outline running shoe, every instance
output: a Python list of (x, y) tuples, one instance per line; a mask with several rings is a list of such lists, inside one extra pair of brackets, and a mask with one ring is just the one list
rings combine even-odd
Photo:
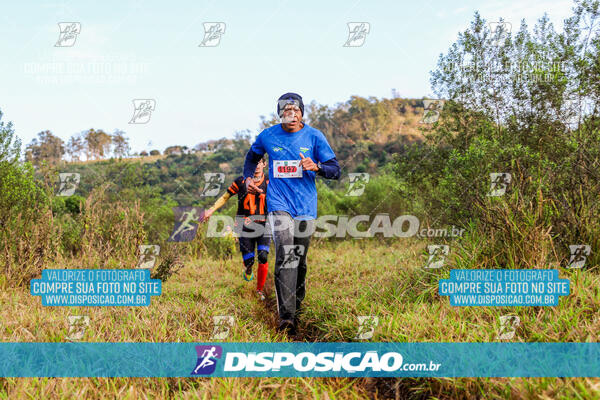
[(278, 331), (287, 333), (289, 335), (295, 335), (296, 333), (296, 327), (293, 320), (281, 320), (278, 326)]

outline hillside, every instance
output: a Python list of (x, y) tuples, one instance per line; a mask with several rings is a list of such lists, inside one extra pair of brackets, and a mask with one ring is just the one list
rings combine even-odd
[[(111, 191), (118, 192), (128, 188), (152, 187), (154, 191), (171, 198), (179, 205), (203, 205), (208, 202), (201, 195), (205, 181), (204, 173), (224, 173), (226, 185), (241, 173), (245, 155), (254, 139), (248, 135), (238, 135), (234, 138), (212, 141), (210, 147), (203, 143), (198, 144), (195, 151), (189, 153), (88, 161), (62, 162), (58, 165), (59, 172), (79, 173), (81, 178), (77, 194), (86, 197), (92, 189), (110, 181)], [(407, 99), (384, 99), (353, 97), (351, 99), (334, 107), (324, 106), (313, 103), (307, 107), (307, 123), (323, 132), (327, 137), (343, 169), (343, 177), (352, 172), (366, 172), (376, 176), (396, 155), (402, 154), (408, 146), (422, 140), (422, 126), (419, 122), (424, 114), (423, 100)], [(270, 121), (263, 120), (262, 128), (278, 122), (273, 114)], [(338, 187), (345, 183), (327, 182), (331, 187)]]

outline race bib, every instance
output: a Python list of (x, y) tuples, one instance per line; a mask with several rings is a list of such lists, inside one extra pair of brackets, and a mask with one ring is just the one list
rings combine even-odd
[(273, 176), (276, 178), (302, 178), (303, 174), (302, 168), (300, 164), (300, 160), (273, 160)]

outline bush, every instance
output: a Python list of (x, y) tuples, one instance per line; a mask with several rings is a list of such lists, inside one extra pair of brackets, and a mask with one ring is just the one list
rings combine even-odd
[(20, 285), (27, 284), (30, 279), (38, 275), (42, 267), (51, 259), (55, 257), (58, 244), (59, 232), (52, 223), (52, 215), (47, 193), (35, 183), (33, 165), (19, 161), (20, 147), (20, 141), (15, 138), (11, 123), (0, 122), (0, 275), (4, 276), (3, 281), (13, 285)]
[[(593, 248), (587, 265), (597, 265), (600, 260), (600, 222), (597, 217), (600, 207), (597, 196), (600, 191), (600, 145), (600, 115), (598, 87), (588, 83), (600, 81), (600, 70), (586, 67), (596, 63), (600, 52), (600, 34), (584, 24), (585, 19), (598, 20), (600, 3), (577, 3), (574, 16), (567, 20), (565, 33), (557, 34), (544, 16), (538, 23), (535, 36), (530, 34), (525, 25), (502, 46), (496, 46), (485, 21), (477, 15), (471, 26), (441, 59), (431, 77), (435, 92), (448, 99), (437, 122), (431, 128), (423, 145), (418, 145), (397, 157), (395, 170), (404, 196), (422, 204), (435, 221), (464, 226), (467, 231), (455, 260), (463, 266), (492, 267), (546, 267), (550, 264), (567, 265), (570, 244), (587, 244)], [(531, 62), (536, 60), (562, 63), (573, 67), (553, 74), (551, 82), (540, 82), (516, 69), (509, 69), (487, 76), (491, 62)], [(504, 196), (488, 197), (491, 186), (490, 173), (511, 173), (512, 179)], [(575, 107), (583, 101), (597, 105), (585, 112)], [(469, 70), (460, 68), (469, 59), (475, 66)], [(588, 33), (593, 44), (587, 47)], [(478, 68), (479, 76), (471, 75)]]

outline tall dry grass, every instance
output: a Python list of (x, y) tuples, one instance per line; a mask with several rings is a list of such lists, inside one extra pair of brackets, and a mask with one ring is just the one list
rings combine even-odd
[(140, 202), (136, 201), (132, 204), (125, 204), (121, 201), (109, 202), (106, 190), (110, 184), (106, 184), (92, 190), (85, 202), (84, 208), (80, 217), (83, 228), (81, 251), (78, 261), (88, 268), (97, 267), (103, 267), (136, 266), (138, 246), (145, 243), (146, 234), (143, 228), (143, 213), (140, 207)]
[(41, 271), (49, 264), (61, 259), (60, 248), (60, 242), (61, 228), (55, 223), (50, 209), (40, 208), (27, 215), (19, 214), (12, 217), (8, 224), (1, 228), (0, 236), (2, 240), (0, 251), (0, 286), (20, 286), (27, 285), (30, 280), (41, 275)]
[(134, 268), (137, 262), (139, 245), (144, 243), (146, 235), (143, 228), (143, 214), (138, 201), (131, 205), (123, 202), (108, 202), (106, 190), (107, 184), (93, 190), (87, 198), (80, 215), (76, 216), (74, 223), (82, 226), (82, 233), (79, 242), (80, 246), (75, 254), (62, 246), (63, 227), (48, 205), (39, 205), (36, 209), (12, 216), (6, 225), (0, 227), (0, 236), (2, 240), (0, 247), (0, 284), (5, 287), (16, 287), (28, 285), (31, 279), (41, 276), (41, 271), (46, 268), (59, 267), (110, 268), (125, 267)]

